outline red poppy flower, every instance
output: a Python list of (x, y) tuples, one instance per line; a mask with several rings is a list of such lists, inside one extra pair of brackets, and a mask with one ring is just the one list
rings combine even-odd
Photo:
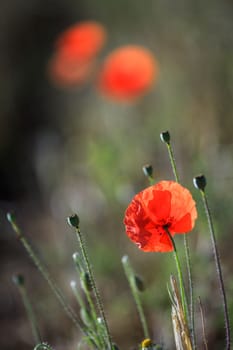
[(120, 47), (109, 54), (105, 60), (101, 69), (98, 82), (98, 87), (102, 93), (110, 97), (120, 100), (132, 100), (144, 94), (151, 86), (158, 74), (158, 65), (152, 53), (143, 47), (130, 45), (128, 46)]
[(94, 21), (84, 21), (79, 23), (72, 26), (63, 32), (59, 37), (55, 45), (56, 49), (60, 56), (64, 56), (64, 58), (69, 59), (75, 59), (79, 61), (88, 61), (93, 59), (99, 52), (102, 48), (105, 42), (106, 38), (106, 31), (102, 25)]
[(189, 231), (194, 227), (194, 223), (197, 217), (197, 213), (195, 203), (190, 192), (179, 184), (172, 181), (162, 181), (154, 185), (149, 187), (144, 190), (135, 196), (126, 211), (124, 222), (127, 234), (132, 241), (137, 244), (140, 249), (147, 252), (167, 252), (173, 250), (173, 246), (166, 230), (168, 230), (173, 237), (177, 233), (185, 233)]
[(94, 65), (92, 61), (88, 62), (78, 62), (73, 59), (68, 59), (58, 54), (55, 54), (50, 61), (48, 66), (49, 74), (51, 79), (56, 85), (65, 86), (70, 86), (83, 84), (88, 81), (91, 76), (93, 69)]

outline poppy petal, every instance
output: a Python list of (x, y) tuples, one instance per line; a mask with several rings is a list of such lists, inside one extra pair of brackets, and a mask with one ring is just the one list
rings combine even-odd
[(192, 224), (191, 217), (190, 213), (188, 213), (182, 217), (179, 221), (174, 222), (174, 224), (169, 227), (169, 229), (171, 232), (180, 233), (184, 233), (189, 232), (192, 228)]
[(168, 229), (172, 235), (189, 231), (193, 228), (197, 214), (194, 200), (193, 200), (190, 192), (182, 186), (173, 181), (162, 181), (149, 187), (135, 196), (126, 211), (124, 223), (126, 228), (126, 232), (130, 239), (142, 250), (146, 252), (167, 252), (173, 250), (173, 245), (165, 229)]
[(154, 215), (158, 221), (163, 221), (165, 225), (168, 217), (169, 217), (171, 209), (171, 193), (168, 191), (158, 191), (154, 190), (153, 193), (153, 197), (152, 199), (148, 201), (147, 206), (148, 211), (149, 211), (153, 218)]

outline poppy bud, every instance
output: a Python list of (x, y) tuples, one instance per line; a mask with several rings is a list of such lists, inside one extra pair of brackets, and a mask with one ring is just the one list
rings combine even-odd
[(200, 190), (204, 191), (205, 188), (207, 183), (206, 184), (206, 179), (204, 175), (202, 174), (200, 175), (199, 175), (193, 178), (193, 183), (196, 188)]
[(75, 252), (72, 256), (74, 262), (76, 266), (76, 267), (81, 268), (82, 266), (82, 259), (81, 255), (77, 252)]
[(74, 289), (76, 288), (76, 281), (72, 280), (71, 279), (70, 284), (71, 288)]
[(23, 286), (24, 284), (24, 276), (20, 274), (16, 275), (15, 274), (12, 278), (13, 283), (14, 283), (18, 286)]
[(170, 135), (169, 131), (165, 131), (165, 132), (160, 133), (160, 138), (162, 142), (169, 144), (170, 142)]
[(153, 175), (153, 169), (152, 165), (148, 164), (147, 164), (142, 167), (144, 168), (142, 168), (145, 175), (145, 176), (150, 177), (154, 176)]
[(142, 278), (136, 275), (134, 277), (134, 281), (136, 286), (138, 290), (138, 291), (143, 292), (145, 290), (145, 286), (143, 281)]
[(127, 264), (129, 260), (128, 256), (126, 255), (125, 254), (122, 258), (122, 262), (123, 264)]
[(84, 323), (87, 327), (90, 327), (92, 323), (91, 316), (87, 309), (81, 308), (80, 313), (81, 318)]
[(86, 271), (81, 277), (81, 282), (83, 289), (88, 291), (91, 292), (92, 290), (92, 285), (91, 281), (90, 276)]
[(79, 218), (77, 214), (72, 214), (74, 215), (69, 216), (67, 219), (68, 224), (72, 227), (75, 227), (77, 229), (79, 228), (79, 224), (80, 222)]
[(13, 213), (9, 213), (8, 211), (7, 215), (7, 219), (11, 224), (15, 222), (15, 215)]
[(103, 321), (101, 317), (98, 317), (97, 320), (98, 324), (101, 324), (99, 325), (103, 324)]
[(21, 233), (18, 226), (17, 226), (15, 214), (8, 212), (6, 216), (8, 221), (11, 225), (13, 229), (19, 238), (21, 237)]

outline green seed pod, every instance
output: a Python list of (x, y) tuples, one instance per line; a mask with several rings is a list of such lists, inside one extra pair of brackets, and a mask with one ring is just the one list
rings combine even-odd
[(81, 308), (80, 312), (80, 316), (84, 324), (88, 327), (90, 327), (92, 325), (92, 321), (91, 316), (88, 310), (83, 308)]
[(10, 223), (14, 223), (15, 221), (15, 215), (12, 213), (7, 213), (7, 219)]
[(81, 284), (84, 290), (86, 290), (90, 292), (92, 292), (92, 285), (91, 281), (90, 276), (86, 271), (84, 274), (82, 274), (80, 278), (81, 278)]
[(207, 183), (206, 180), (205, 176), (201, 174), (202, 175), (199, 175), (193, 178), (193, 183), (196, 188), (200, 190), (204, 191), (205, 188)]
[(145, 286), (143, 281), (142, 278), (136, 275), (134, 277), (134, 281), (136, 286), (138, 290), (138, 291), (143, 292), (145, 290)]
[(80, 222), (79, 218), (77, 214), (72, 214), (74, 215), (69, 216), (67, 219), (68, 224), (72, 227), (75, 227), (77, 229), (79, 228), (79, 224)]
[(167, 131), (160, 133), (160, 138), (162, 142), (169, 144), (170, 142), (170, 133)]
[(152, 165), (148, 164), (147, 164), (142, 167), (144, 168), (142, 168), (145, 175), (145, 176), (150, 177), (154, 176), (153, 175), (153, 169)]
[(18, 286), (23, 286), (24, 284), (24, 276), (20, 274), (16, 275), (15, 274), (12, 278), (13, 283), (14, 283)]
[(83, 272), (83, 260), (81, 255), (79, 254), (81, 253), (76, 252), (74, 253), (73, 253), (72, 257), (75, 265), (81, 273), (82, 270)]

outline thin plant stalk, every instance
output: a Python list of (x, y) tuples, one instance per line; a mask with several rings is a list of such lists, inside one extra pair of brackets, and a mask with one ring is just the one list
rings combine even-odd
[(10, 223), (18, 238), (23, 245), (25, 249), (44, 278), (47, 282), (53, 292), (62, 306), (67, 315), (72, 321), (76, 327), (82, 331), (85, 335), (88, 335), (82, 324), (81, 320), (80, 319), (75, 313), (71, 307), (65, 299), (60, 289), (50, 275), (46, 268), (44, 267), (34, 251), (26, 238), (22, 233), (20, 229), (14, 219), (12, 215), (8, 213), (7, 216), (8, 220)]
[[(190, 254), (189, 246), (187, 237), (184, 233), (183, 238), (183, 239), (185, 254), (187, 269), (189, 285), (189, 298), (190, 305), (189, 303), (190, 309), (190, 323), (192, 342), (194, 350), (196, 349), (195, 329), (194, 318), (194, 304), (193, 285), (192, 270)], [(168, 142), (167, 140), (166, 144), (169, 156), (170, 161), (175, 179), (178, 184), (180, 182), (175, 159), (173, 149), (169, 140)]]
[(202, 328), (203, 338), (203, 342), (205, 349), (206, 350), (208, 350), (208, 345), (206, 335), (205, 325), (205, 321), (204, 312), (200, 296), (198, 299), (200, 311), (201, 319)]
[(148, 327), (146, 319), (144, 312), (139, 294), (138, 289), (135, 283), (135, 275), (130, 263), (129, 260), (128, 256), (123, 256), (122, 261), (122, 262), (126, 276), (128, 280), (131, 290), (137, 309), (139, 316), (140, 321), (143, 329), (144, 337), (145, 339), (150, 338), (149, 333)]
[(85, 262), (86, 268), (90, 278), (90, 282), (96, 299), (97, 306), (99, 310), (100, 315), (103, 322), (106, 333), (106, 338), (108, 346), (109, 344), (110, 349), (113, 349), (112, 339), (111, 338), (109, 329), (105, 314), (103, 305), (100, 296), (99, 292), (97, 288), (92, 270), (88, 255), (85, 246), (81, 231), (80, 231), (79, 227), (76, 227), (75, 230), (76, 234), (83, 258), (84, 262)]
[(188, 307), (186, 295), (185, 291), (183, 275), (179, 258), (175, 242), (172, 236), (167, 228), (165, 228), (166, 231), (170, 239), (174, 250), (173, 251), (173, 255), (175, 260), (177, 271), (180, 288), (180, 289), (182, 304), (183, 307), (186, 320), (188, 319)]
[[(100, 331), (100, 323), (99, 323), (97, 315), (96, 310), (93, 299), (91, 293), (93, 290), (92, 285), (88, 286), (86, 280), (85, 281), (85, 276), (90, 276), (86, 273), (83, 273), (83, 270), (80, 275), (81, 283), (82, 286), (89, 306), (90, 308), (91, 317), (93, 324), (94, 329), (96, 334), (98, 338), (97, 340), (101, 343), (100, 349), (104, 346), (105, 348), (105, 343), (106, 341), (105, 336), (104, 336), (102, 331)], [(91, 281), (87, 282), (90, 283), (90, 282)]]
[[(75, 265), (75, 267), (79, 276), (81, 283), (82, 288), (85, 294), (88, 304), (90, 308), (91, 317), (97, 336), (98, 334), (98, 339), (102, 335), (99, 331), (99, 324), (95, 305), (92, 299), (91, 292), (92, 291), (93, 291), (92, 285), (90, 285), (90, 281), (86, 279), (87, 275), (89, 278), (89, 273), (85, 272), (85, 268), (83, 265), (83, 260), (81, 256), (79, 256), (77, 252), (73, 254), (73, 258)], [(85, 310), (87, 308), (86, 307), (82, 298), (77, 289), (76, 282), (72, 280), (70, 284), (72, 289), (81, 308)], [(105, 339), (101, 339), (102, 345), (105, 344)]]
[(19, 275), (20, 276), (14, 276), (13, 280), (18, 287), (24, 306), (25, 307), (28, 318), (31, 325), (32, 332), (34, 340), (35, 340), (35, 344), (37, 344), (41, 342), (41, 339), (39, 330), (32, 304), (28, 296), (28, 295), (27, 291), (25, 287), (24, 280), (23, 276)]
[(72, 280), (70, 283), (71, 288), (76, 299), (80, 307), (81, 308), (85, 309), (85, 304), (80, 294), (79, 293), (78, 288), (77, 290), (76, 282)]
[(220, 258), (220, 254), (219, 254), (215, 235), (212, 217), (207, 198), (206, 194), (204, 190), (200, 190), (201, 195), (208, 223), (211, 238), (212, 244), (213, 252), (216, 268), (217, 275), (220, 289), (222, 300), (223, 309), (226, 334), (226, 350), (230, 350), (231, 344), (230, 325), (228, 308), (227, 303), (227, 301), (225, 289), (222, 272)]

